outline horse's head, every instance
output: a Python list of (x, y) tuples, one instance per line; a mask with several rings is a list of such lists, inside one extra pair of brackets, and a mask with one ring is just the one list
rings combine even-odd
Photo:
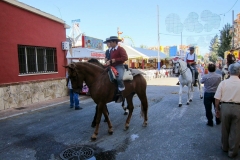
[(78, 71), (76, 63), (72, 63), (66, 66), (62, 66), (68, 69), (68, 77), (71, 81), (72, 87), (74, 92), (79, 93), (81, 92), (83, 85), (83, 79), (84, 79), (83, 75), (81, 75)]
[(187, 65), (186, 62), (180, 59), (178, 61), (174, 62), (174, 69), (175, 73), (174, 71), (175, 74), (179, 74), (185, 70), (187, 69)]

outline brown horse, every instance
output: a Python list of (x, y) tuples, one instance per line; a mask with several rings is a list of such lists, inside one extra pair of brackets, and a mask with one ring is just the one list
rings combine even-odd
[[(92, 58), (87, 61), (87, 62), (95, 64), (103, 68), (107, 68), (107, 66), (105, 66), (96, 59), (94, 58)], [(121, 106), (122, 106), (122, 107), (124, 111), (124, 115), (127, 115), (129, 111), (128, 108), (128, 104), (126, 108), (125, 106), (125, 97), (124, 99)], [(96, 105), (96, 110), (95, 114), (94, 119), (91, 126), (94, 127), (96, 126), (96, 122), (94, 121), (96, 121), (97, 113), (97, 107)]]
[[(86, 62), (78, 62), (76, 63), (72, 63), (67, 66), (63, 66), (68, 69), (68, 74), (72, 84), (73, 91), (79, 94), (82, 88), (83, 81), (85, 81), (90, 90), (91, 96), (94, 101), (98, 106), (98, 108), (95, 131), (91, 137), (92, 140), (96, 140), (98, 134), (99, 126), (102, 114), (107, 117), (108, 129), (108, 133), (111, 134), (113, 133), (112, 125), (107, 113), (106, 106), (107, 103), (112, 101), (115, 93), (116, 88), (115, 84), (110, 82), (108, 75), (106, 70), (94, 64)], [(129, 109), (129, 113), (125, 125), (125, 130), (129, 129), (129, 125), (131, 118), (133, 110), (133, 101), (132, 103), (133, 95), (133, 91), (137, 94), (141, 102), (141, 109), (143, 117), (144, 117), (143, 126), (147, 126), (147, 122), (148, 118), (147, 114), (148, 110), (148, 103), (146, 93), (146, 88), (147, 84), (145, 78), (140, 74), (134, 76), (133, 81), (124, 81), (125, 89), (122, 93), (123, 97), (126, 97)]]

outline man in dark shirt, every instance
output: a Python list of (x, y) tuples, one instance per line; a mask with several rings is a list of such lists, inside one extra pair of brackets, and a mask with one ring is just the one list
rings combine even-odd
[[(208, 67), (208, 74), (204, 75), (202, 79), (201, 78), (201, 83), (204, 84), (204, 103), (206, 112), (206, 116), (208, 120), (207, 125), (209, 126), (213, 126), (213, 121), (212, 106), (213, 103), (215, 109), (215, 101), (214, 96), (218, 86), (221, 81), (221, 75), (215, 73), (216, 68), (215, 64), (209, 64)], [(215, 120), (217, 125), (221, 123), (220, 119), (216, 117)]]

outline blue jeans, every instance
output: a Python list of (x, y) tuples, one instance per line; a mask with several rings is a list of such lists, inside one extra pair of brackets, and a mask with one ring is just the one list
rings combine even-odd
[(215, 99), (214, 97), (215, 93), (213, 92), (214, 93), (205, 92), (204, 95), (204, 103), (206, 112), (206, 116), (208, 120), (209, 123), (210, 121), (210, 124), (213, 120), (212, 108), (212, 104), (213, 104), (215, 109)]
[(115, 66), (115, 67), (118, 72), (118, 76), (116, 78), (118, 85), (119, 90), (121, 91), (125, 89), (125, 87), (123, 81), (123, 76), (125, 69), (123, 64), (122, 64)]
[(73, 89), (69, 89), (70, 93), (70, 107), (74, 107), (74, 103), (75, 104), (75, 108), (78, 108), (79, 106), (79, 95), (78, 94), (73, 92)]

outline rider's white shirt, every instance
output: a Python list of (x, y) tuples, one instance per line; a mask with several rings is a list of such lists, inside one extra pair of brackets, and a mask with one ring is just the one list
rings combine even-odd
[[(185, 58), (185, 62), (187, 62), (187, 60), (194, 60), (196, 63), (197, 61), (197, 57), (195, 53), (192, 54), (192, 55), (189, 53), (187, 53)], [(194, 54), (195, 55), (195, 61), (194, 59)]]

